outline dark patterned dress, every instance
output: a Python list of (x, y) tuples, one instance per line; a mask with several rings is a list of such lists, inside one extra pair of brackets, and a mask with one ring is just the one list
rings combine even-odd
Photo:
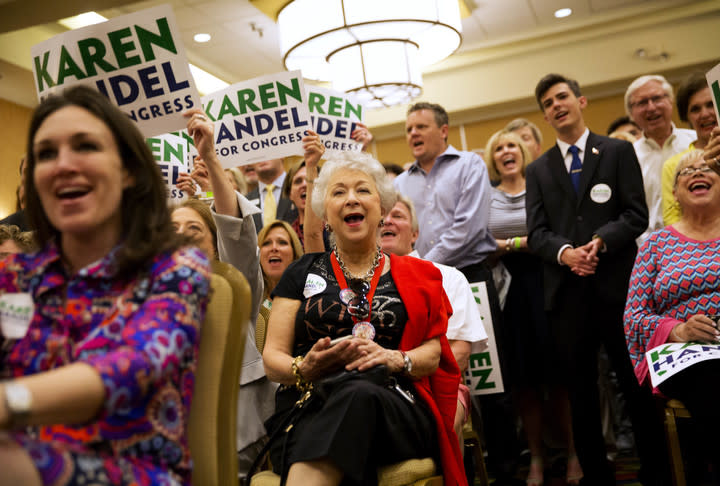
[[(373, 485), (377, 482), (377, 467), (410, 458), (435, 456), (437, 452), (434, 419), (423, 402), (419, 398), (413, 406), (395, 390), (374, 384), (360, 381), (333, 390), (326, 402), (308, 411), (294, 428), (287, 442), (278, 439), (271, 450), (271, 461), (277, 473), (286, 472), (291, 463), (327, 457), (344, 472), (343, 484)], [(339, 299), (340, 288), (334, 274), (328, 253), (313, 253), (305, 255), (290, 265), (273, 291), (273, 297), (283, 297), (302, 301), (295, 323), (294, 356), (306, 354), (318, 339), (325, 337), (335, 338), (351, 334), (354, 323), (345, 306)], [(375, 329), (375, 342), (388, 349), (398, 349), (408, 316), (390, 272), (381, 276), (372, 301), (370, 321)], [(265, 423), (269, 431), (273, 430), (300, 396), (294, 386), (281, 386), (276, 396), (276, 414)], [(411, 384), (398, 375), (397, 379), (405, 390), (412, 390)]]
[(187, 429), (199, 343), (199, 329), (209, 298), (209, 269), (206, 257), (198, 249), (184, 249), (156, 256), (146, 273), (130, 280), (117, 278), (113, 253), (71, 275), (67, 273), (57, 248), (52, 244), (35, 255), (14, 255), (0, 262), (0, 294), (26, 292), (32, 296), (34, 312), (27, 334), (13, 345), (1, 366), (5, 378), (29, 375), (79, 362), (87, 363), (99, 373), (105, 386), (106, 395), (103, 408), (95, 419), (83, 425), (57, 425), (37, 427), (12, 436), (31, 456), (45, 485), (97, 484), (150, 485), (190, 484), (192, 467), (187, 436)]

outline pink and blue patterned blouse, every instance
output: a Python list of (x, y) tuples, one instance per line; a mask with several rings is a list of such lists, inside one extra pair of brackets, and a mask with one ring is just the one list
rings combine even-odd
[(77, 362), (87, 363), (100, 373), (106, 392), (104, 407), (93, 421), (80, 425), (57, 425), (38, 427), (32, 434), (18, 433), (14, 438), (29, 452), (46, 484), (61, 484), (79, 481), (118, 484), (190, 484), (192, 466), (186, 433), (198, 354), (200, 325), (204, 317), (210, 290), (208, 260), (202, 252), (194, 248), (187, 248), (156, 256), (146, 272), (131, 279), (118, 279), (114, 264), (114, 252), (72, 275), (68, 275), (57, 248), (52, 244), (35, 255), (14, 255), (0, 262), (0, 293), (29, 292), (34, 302), (34, 315), (26, 336), (14, 344), (2, 365), (3, 375), (15, 377), (37, 373)]
[(674, 326), (696, 314), (720, 314), (720, 240), (699, 241), (686, 237), (672, 227), (668, 226), (651, 234), (641, 247), (637, 255), (631, 277), (624, 317), (625, 331), (630, 356), (639, 382), (643, 383), (648, 376), (648, 365), (644, 355), (647, 351), (666, 342)]

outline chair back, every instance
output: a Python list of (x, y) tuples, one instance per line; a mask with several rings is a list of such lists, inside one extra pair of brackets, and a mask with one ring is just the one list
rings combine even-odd
[(201, 330), (199, 358), (195, 378), (195, 387), (189, 421), (189, 439), (193, 465), (192, 483), (207, 486), (237, 485), (236, 427), (237, 417), (237, 400), (246, 326), (249, 319), (251, 304), (251, 291), (243, 275), (233, 267), (224, 264), (218, 265), (213, 264), (213, 273), (211, 277), (212, 294)]
[(267, 330), (267, 324), (269, 321), (270, 309), (264, 305), (261, 305), (260, 307), (256, 325), (256, 330), (255, 339), (257, 348), (261, 354), (263, 351), (266, 338)]

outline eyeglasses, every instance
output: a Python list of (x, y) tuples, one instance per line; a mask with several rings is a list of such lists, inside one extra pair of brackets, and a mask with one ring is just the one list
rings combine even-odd
[(653, 105), (657, 105), (664, 101), (669, 95), (666, 93), (662, 95), (656, 95), (648, 98), (644, 98), (635, 102), (630, 103), (631, 108), (636, 108), (646, 109), (652, 101)]
[(696, 172), (705, 173), (709, 173), (713, 171), (708, 165), (704, 164), (699, 167), (686, 167), (677, 172), (678, 177), (681, 176), (693, 176)]
[(352, 316), (360, 319), (364, 319), (368, 318), (370, 305), (367, 299), (367, 294), (370, 289), (370, 285), (365, 280), (359, 279), (350, 279), (348, 283), (349, 288), (343, 289), (340, 293), (340, 299), (347, 307), (348, 313)]

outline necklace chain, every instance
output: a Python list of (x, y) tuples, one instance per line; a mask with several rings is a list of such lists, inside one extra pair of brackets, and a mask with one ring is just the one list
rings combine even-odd
[(365, 274), (365, 275), (357, 277), (350, 273), (340, 255), (335, 245), (333, 245), (333, 251), (340, 267), (347, 280), (354, 279), (360, 279), (366, 282), (371, 280), (379, 264), (380, 258), (382, 254), (380, 246), (377, 246), (377, 250), (374, 259), (370, 268)]

